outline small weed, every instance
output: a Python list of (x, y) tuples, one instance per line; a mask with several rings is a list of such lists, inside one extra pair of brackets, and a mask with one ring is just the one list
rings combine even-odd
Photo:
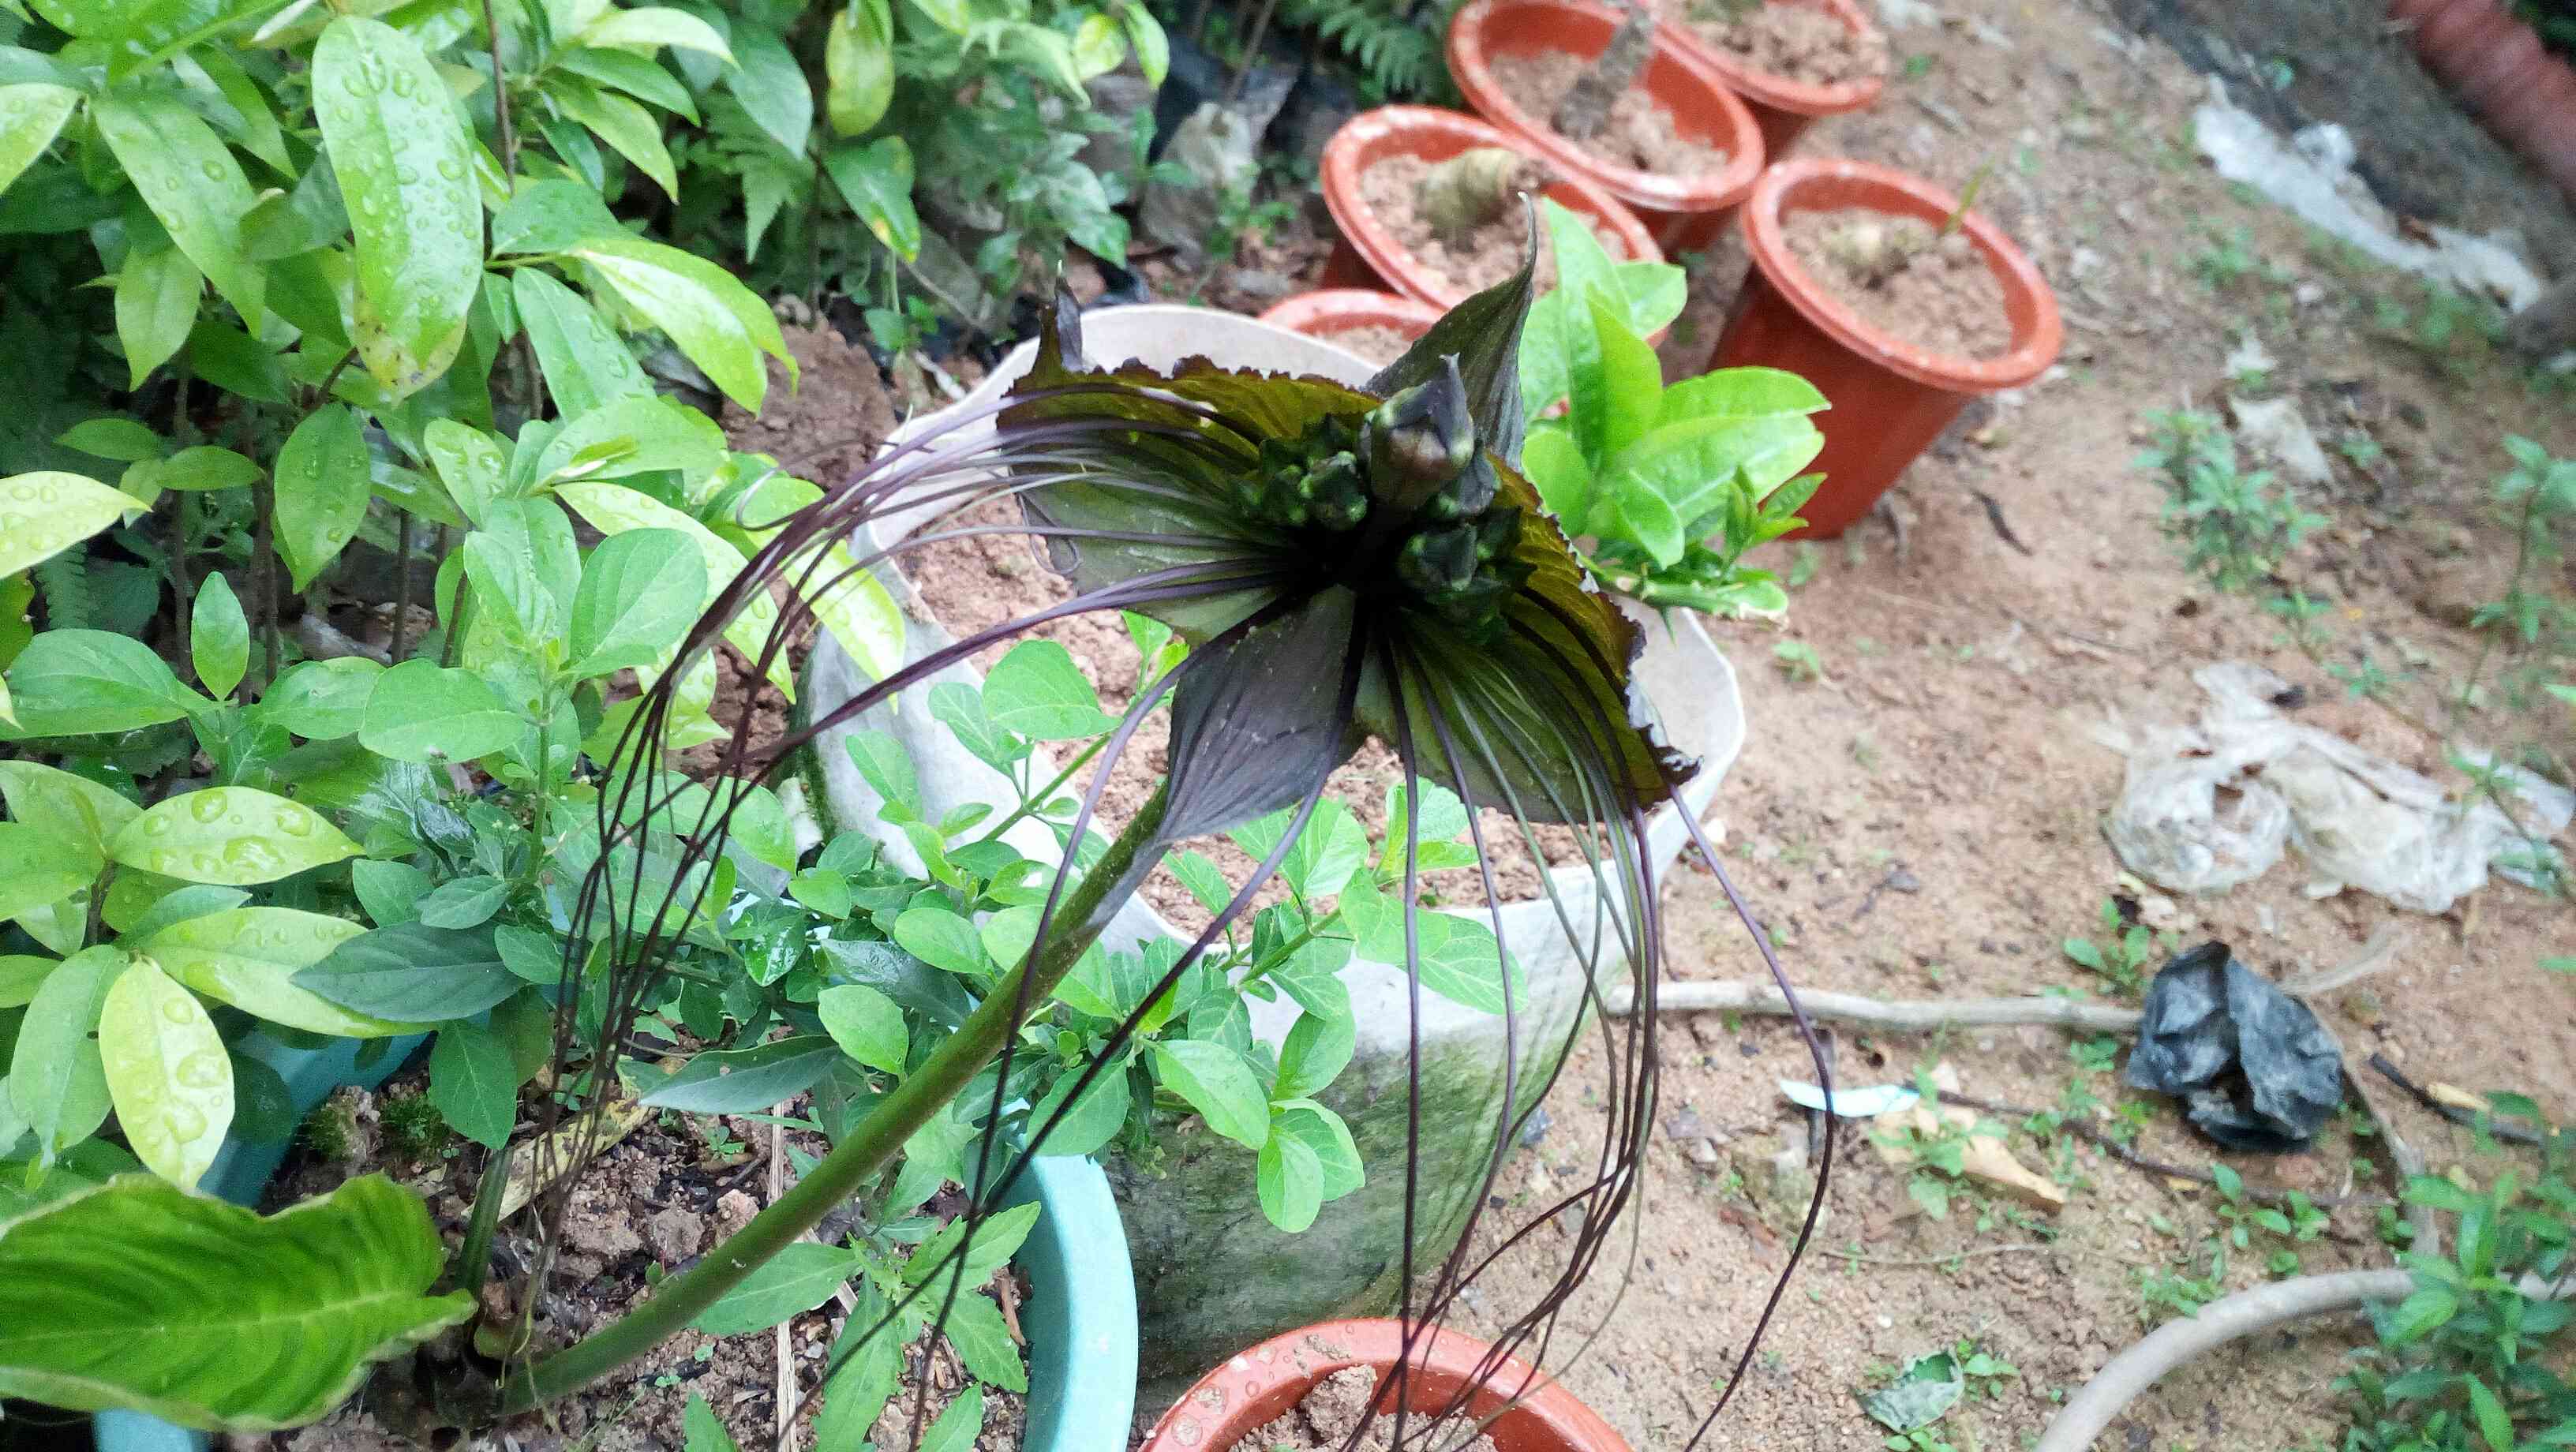
[(1801, 540), (1797, 544), (1785, 574), (1784, 583), (1789, 589), (1801, 588), (1815, 578), (1821, 566), (1822, 552), (1814, 542)]
[(2066, 958), (2105, 978), (2116, 992), (2133, 997), (2141, 991), (2150, 965), (2155, 962), (2160, 951), (2169, 957), (2176, 945), (2170, 935), (2153, 935), (2144, 925), (2127, 923), (2116, 902), (2106, 898), (2100, 912), (2104, 941), (2098, 944), (2089, 937), (2068, 937), (2061, 946)]
[(1912, 1121), (1872, 1136), (1880, 1143), (1910, 1155), (1918, 1165), (1908, 1180), (1908, 1195), (1931, 1219), (1944, 1220), (1948, 1217), (1956, 1184), (1964, 1177), (1966, 1151), (1971, 1138), (2003, 1138), (2006, 1130), (1983, 1120), (1970, 1124), (1955, 1124), (1939, 1114), (1939, 1091), (1927, 1070), (1918, 1069), (1914, 1080), (1922, 1105), (1939, 1127), (1926, 1132)]
[(1820, 656), (1811, 644), (1801, 641), (1782, 641), (1771, 647), (1776, 662), (1792, 682), (1811, 683), (1821, 681), (1825, 676)]
[[(2262, 1231), (2291, 1244), (2311, 1243), (2326, 1227), (2328, 1218), (2303, 1195), (2293, 1191), (2279, 1208), (2255, 1204), (2246, 1195), (2240, 1174), (2222, 1163), (2211, 1168), (2221, 1200), (2217, 1208), (2228, 1244), (2238, 1251), (2251, 1249), (2253, 1232)], [(2301, 1266), (2297, 1252), (2286, 1244), (2268, 1253), (2267, 1268), (2275, 1277), (2295, 1274)]]
[(2286, 280), (2286, 275), (2256, 252), (2250, 229), (2241, 226), (2224, 235), (2213, 229), (2204, 229), (2210, 243), (2189, 260), (2190, 271), (2214, 291), (2226, 291), (2250, 276), (2276, 284)]
[(2287, 552), (2329, 521), (2302, 508), (2286, 490), (2276, 488), (2271, 471), (2242, 472), (2234, 438), (2216, 417), (2195, 410), (2148, 413), (2147, 420), (2155, 431), (2154, 445), (2139, 456), (2135, 465), (2164, 473), (2169, 495), (2163, 518), (2165, 532), (2184, 546), (2187, 565), (2222, 590), (2241, 590), (2273, 578)]
[(389, 1158), (404, 1161), (425, 1161), (441, 1157), (453, 1134), (439, 1110), (424, 1093), (403, 1095), (385, 1094), (378, 1101), (383, 1144)]
[(1906, 56), (1902, 66), (1902, 77), (1907, 80), (1918, 80), (1929, 74), (1934, 68), (1937, 62), (1937, 57), (1930, 53), (1917, 53)]

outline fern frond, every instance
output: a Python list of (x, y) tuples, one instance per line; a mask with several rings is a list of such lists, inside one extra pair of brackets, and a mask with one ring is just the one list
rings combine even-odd
[(98, 612), (85, 552), (76, 548), (54, 556), (34, 566), (32, 572), (44, 602), (47, 629), (97, 629)]

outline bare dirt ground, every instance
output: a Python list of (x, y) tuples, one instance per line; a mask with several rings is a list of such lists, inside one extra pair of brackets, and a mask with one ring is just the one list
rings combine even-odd
[[(2060, 291), (2071, 324), (2063, 371), (1969, 419), (1894, 492), (1893, 514), (1819, 546), (1784, 627), (1712, 625), (1743, 675), (1752, 737), (1718, 801), (1729, 868), (1770, 924), (1800, 985), (1893, 997), (1979, 996), (2105, 985), (2062, 955), (2061, 939), (2091, 932), (2122, 871), (2097, 826), (2121, 783), (2121, 761), (2086, 734), (2113, 710), (2142, 722), (2193, 719), (2203, 700), (2188, 674), (2213, 660), (2251, 659), (2306, 687), (2305, 720), (2439, 776), (2439, 749), (2311, 664), (2250, 597), (2217, 595), (2185, 571), (2158, 530), (2162, 484), (2132, 465), (2144, 409), (2215, 405), (2242, 329), (2280, 358), (2271, 388), (2296, 399), (2323, 436), (2366, 428), (2387, 457), (2304, 498), (2334, 523), (2287, 571), (2333, 597), (2337, 659), (2417, 662), (2399, 696), (2418, 706), (2469, 670), (2468, 607), (2498, 591), (2511, 544), (2483, 507), (2509, 431), (2576, 448), (2576, 418), (2474, 340), (2430, 351), (2376, 335), (2375, 300), (2417, 298), (2412, 282), (2343, 268), (2296, 223), (2234, 194), (2193, 157), (2188, 115), (2208, 86), (2167, 47), (2084, 5), (1951, 0), (1941, 25), (1895, 31), (1898, 76), (1874, 112), (1818, 125), (1800, 150), (1888, 161), (1957, 188), (1994, 160), (1979, 205), (2027, 247)], [(1908, 1358), (1969, 1338), (2020, 1369), (1995, 1400), (1963, 1403), (1940, 1431), (1961, 1449), (2026, 1447), (2065, 1396), (2148, 1324), (2140, 1277), (2181, 1268), (2218, 1224), (2210, 1192), (2180, 1190), (2080, 1146), (2062, 1163), (2029, 1133), (2010, 1140), (2023, 1162), (2073, 1177), (2072, 1203), (2053, 1218), (1971, 1196), (1931, 1220), (1859, 1133), (1847, 1132), (1834, 1165), (1828, 1220), (1744, 1386), (1703, 1446), (1806, 1449), (1880, 1445), (1856, 1398)], [(1661, 1121), (1645, 1178), (1640, 1236), (1623, 1283), (1616, 1253), (1562, 1322), (1558, 1357), (1608, 1321), (1563, 1379), (1643, 1450), (1683, 1446), (1741, 1353), (1804, 1209), (1769, 1195), (1769, 1155), (1806, 1126), (1774, 1084), (1813, 1071), (1785, 1023), (1667, 1015)], [(2535, 966), (2576, 943), (2567, 906), (2497, 883), (2437, 919), (2353, 893), (2312, 901), (2295, 858), (2235, 892), (2181, 903), (2187, 944), (2215, 936), (2276, 979), (2345, 962), (2383, 924), (2399, 934), (2390, 968), (2320, 1009), (2356, 1064), (2378, 1050), (2420, 1078), (2529, 1092), (2557, 1119), (2576, 1113), (2576, 982)], [(2130, 1409), (2103, 1446), (2284, 1451), (2337, 1444), (2344, 1424), (2329, 1384), (2366, 1328), (2320, 1321), (2265, 1337), (2172, 1379)], [(2114, 1074), (2081, 1070), (2059, 1030), (1868, 1036), (1843, 1029), (1837, 1063), (1847, 1085), (1899, 1081), (1938, 1057), (1978, 1096), (2044, 1108), (2076, 1081), (2107, 1101), (2121, 1097)], [(1672, 979), (1756, 980), (1762, 964), (1705, 872), (1682, 869), (1666, 886)], [(2552, 235), (2564, 209), (2474, 134), (2408, 181), (2482, 227), (2519, 219), (2495, 200), (2520, 188), (2534, 235)], [(2386, 1155), (2338, 1122), (2309, 1156), (2225, 1157), (2251, 1184), (2370, 1196), (2388, 1187), (2353, 1160)], [(1564, 1240), (1543, 1233), (1481, 1286), (1464, 1326), (1490, 1330), (1527, 1303)], [(1665, 351), (1668, 374), (1697, 372), (1743, 264), (1702, 268), (1693, 308)], [(1516, 1158), (1498, 1191), (1519, 1204), (1581, 1183), (1592, 1147), (1567, 1139)], [(2374, 1209), (2353, 1205), (2300, 1253), (2308, 1271), (2386, 1263)], [(2433, 1164), (2494, 1173), (2462, 1132), (2376, 1083), (2376, 1096)], [(2240, 226), (2274, 274), (2212, 287), (2191, 263)], [(2162, 1101), (2138, 1147), (2166, 1161), (2205, 1166), (2213, 1151)], [(1557, 1101), (1601, 1093), (1605, 1055), (1596, 1043), (1571, 1061)], [(1824, 678), (1794, 682), (1772, 660), (1783, 638), (1813, 646)], [(2400, 41), (2373, 65), (2426, 85)], [(2238, 1256), (2231, 1288), (2261, 1279), (2260, 1256)], [(2024, 550), (2005, 539), (1978, 494), (1991, 497)], [(2377, 18), (2332, 5), (2358, 31)], [(2425, 108), (2412, 91), (2378, 109)]]

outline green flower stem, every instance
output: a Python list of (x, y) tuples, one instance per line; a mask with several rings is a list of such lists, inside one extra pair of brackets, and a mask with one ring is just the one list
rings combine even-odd
[(908, 1138), (965, 1088), (1020, 1027), (1016, 1006), (1025, 976), (1028, 1002), (1040, 1006), (1160, 860), (1167, 790), (1159, 790), (1059, 905), (1056, 928), (1041, 955), (1006, 975), (934, 1056), (886, 1097), (862, 1125), (821, 1160), (814, 1169), (690, 1270), (663, 1283), (656, 1294), (619, 1320), (509, 1379), (500, 1409), (506, 1415), (523, 1412), (570, 1393), (651, 1352), (858, 1191), (863, 1182), (892, 1162)]
[(1095, 739), (1070, 761), (1044, 786), (1033, 793), (1026, 795), (1018, 807), (978, 838), (979, 843), (998, 841), (1005, 831), (1028, 817), (1078, 772), (1098, 755), (1111, 737), (1105, 734)]

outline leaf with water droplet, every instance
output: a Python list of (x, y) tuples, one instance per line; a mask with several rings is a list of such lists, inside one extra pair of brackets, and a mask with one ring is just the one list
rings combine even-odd
[(193, 602), (189, 640), (192, 664), (202, 688), (218, 698), (229, 694), (247, 673), (249, 636), (245, 614), (228, 580), (220, 571), (208, 573)]
[(8, 683), (15, 695), (16, 728), (0, 738), (121, 732), (179, 718), (212, 704), (182, 684), (148, 644), (128, 636), (99, 630), (61, 629), (37, 633), (9, 666)]
[(214, 1158), (233, 1117), (233, 1075), (219, 1033), (197, 999), (147, 957), (135, 961), (110, 987), (102, 1003), (99, 1041), (106, 1084), (126, 1141), (146, 1166), (183, 1189), (193, 1189)]
[(109, 844), (111, 858), (121, 864), (186, 880), (236, 886), (257, 885), (359, 854), (358, 845), (310, 807), (252, 787), (207, 788), (170, 797), (148, 809), (117, 832)]
[(102, 946), (85, 950), (58, 965), (37, 988), (20, 1023), (5, 1085), (21, 1119), (37, 1133), (39, 1163), (50, 1164), (58, 1151), (88, 1138), (103, 1122), (110, 1106), (97, 1040), (93, 1036), (102, 1003), (114, 981), (129, 965), (129, 956), (119, 948)]
[(436, 68), (418, 40), (381, 22), (345, 15), (328, 26), (313, 52), (313, 92), (333, 99), (318, 108), (323, 138), (349, 211), (357, 258), (354, 338), (369, 374), (399, 399), (427, 384), (449, 367), (464, 339), (467, 310), (483, 277), (482, 205), (473, 181), (467, 133)]
[(366, 931), (362, 924), (321, 914), (275, 907), (248, 907), (193, 917), (127, 943), (152, 957), (169, 973), (193, 990), (268, 1021), (311, 1032), (345, 1037), (374, 1038), (416, 1031), (421, 1025), (352, 1012), (291, 983), (294, 972), (326, 958), (341, 945)]
[(140, 508), (134, 498), (86, 476), (60, 471), (38, 471), (0, 478), (0, 578), (18, 573), (110, 527), (128, 511)]
[[(692, 517), (625, 485), (596, 481), (577, 481), (558, 486), (556, 495), (605, 535), (649, 528), (676, 531), (693, 541), (703, 556), (709, 591), (741, 574), (747, 563), (741, 551)], [(723, 636), (752, 660), (761, 658), (779, 608), (766, 592), (754, 592), (726, 628)], [(768, 679), (793, 701), (794, 680), (783, 652), (772, 659)]]
[(319, 409), (296, 426), (277, 456), (274, 483), (277, 549), (290, 567), (293, 588), (301, 592), (355, 535), (364, 517), (371, 492), (370, 456), (358, 414), (344, 405), (330, 404)]
[(792, 385), (798, 372), (768, 305), (720, 266), (676, 248), (631, 237), (590, 241), (572, 251), (609, 281), (621, 297), (671, 337), (674, 343), (728, 395), (745, 409), (758, 412), (765, 394), (766, 377), (760, 356), (765, 353), (785, 366)]
[(0, 191), (4, 191), (35, 159), (42, 155), (77, 107), (82, 93), (69, 87), (38, 82), (0, 86)]
[(90, 110), (100, 134), (146, 203), (184, 253), (235, 307), (256, 338), (264, 316), (265, 271), (246, 257), (239, 246), (239, 222), (257, 201), (244, 173), (216, 133), (173, 91), (120, 91), (95, 99)]

